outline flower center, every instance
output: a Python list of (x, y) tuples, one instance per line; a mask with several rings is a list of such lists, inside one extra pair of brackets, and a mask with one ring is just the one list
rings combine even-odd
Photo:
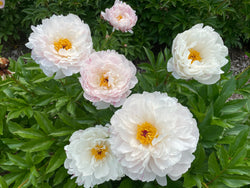
[(95, 158), (96, 160), (100, 160), (104, 158), (106, 155), (106, 151), (107, 153), (108, 149), (106, 145), (98, 145), (98, 144), (93, 148), (91, 149), (91, 153)]
[(104, 74), (103, 74), (100, 79), (100, 86), (109, 88), (110, 87), (109, 84), (109, 80), (108, 76), (104, 76)]
[(137, 126), (137, 132), (136, 139), (140, 141), (140, 143), (146, 145), (151, 144), (152, 146), (152, 143), (153, 139), (158, 137), (157, 131), (156, 127), (151, 124), (147, 122), (142, 123), (144, 124), (138, 125)]
[(54, 43), (54, 47), (57, 52), (61, 49), (63, 49), (67, 50), (72, 48), (72, 46), (71, 42), (67, 39), (59, 39), (59, 41), (55, 42)]
[(120, 15), (116, 17), (119, 22), (123, 17)]
[(0, 0), (0, 6), (4, 5), (3, 4), (2, 0), (1, 2)]
[(189, 53), (188, 59), (189, 59), (193, 60), (191, 61), (191, 65), (194, 61), (197, 61), (195, 60), (201, 61), (202, 58), (200, 57), (200, 53), (197, 51), (191, 48), (190, 50), (189, 48), (190, 55)]

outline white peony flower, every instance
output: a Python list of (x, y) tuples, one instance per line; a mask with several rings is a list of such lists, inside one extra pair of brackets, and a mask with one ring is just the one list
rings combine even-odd
[(166, 93), (162, 94), (158, 92), (150, 93), (145, 92), (142, 94), (133, 94), (127, 99), (120, 110), (117, 110), (111, 119), (111, 149), (117, 157), (124, 169), (125, 174), (134, 180), (149, 181), (157, 180), (160, 185), (165, 186), (167, 183), (166, 174), (173, 180), (177, 180), (190, 168), (191, 164), (195, 157), (191, 154), (196, 150), (199, 134), (196, 121), (195, 120), (187, 107), (185, 107), (178, 103), (176, 98), (170, 98)]
[(203, 24), (197, 24), (190, 29), (184, 32), (177, 35), (173, 42), (172, 49), (172, 53), (173, 57), (168, 61), (167, 68), (169, 72), (173, 72), (173, 76), (177, 79), (189, 79), (193, 78), (199, 82), (205, 84), (214, 84), (220, 79), (220, 75), (224, 72), (220, 69), (229, 61), (225, 58), (228, 54), (228, 50), (219, 34), (213, 30), (210, 26), (205, 26), (203, 29)]
[(106, 20), (113, 26), (113, 30), (119, 30), (123, 32), (128, 32), (133, 33), (132, 29), (135, 25), (137, 21), (137, 18), (135, 10), (134, 10), (127, 4), (119, 0), (116, 0), (114, 4), (111, 8), (107, 9), (106, 7), (105, 12), (101, 12), (101, 16)]
[(119, 107), (123, 103), (127, 96), (131, 93), (130, 89), (134, 87), (138, 81), (136, 77), (136, 68), (131, 61), (127, 60), (125, 56), (120, 54), (113, 50), (106, 50), (108, 51), (93, 52), (90, 56), (86, 61), (82, 70), (81, 71), (81, 76), (79, 80), (81, 84), (84, 91), (84, 97), (89, 100), (99, 109), (103, 109), (109, 107), (110, 103), (116, 107)]
[(79, 72), (82, 65), (83, 60), (87, 58), (93, 50), (93, 46), (92, 41), (90, 30), (88, 25), (83, 22), (77, 15), (70, 14), (66, 16), (59, 16), (53, 15), (51, 18), (43, 20), (41, 25), (31, 27), (33, 31), (29, 38), (29, 42), (25, 45), (29, 48), (32, 49), (31, 56), (40, 66), (43, 71), (47, 76), (51, 76), (56, 73), (55, 79), (63, 78), (63, 77), (72, 75), (73, 74)]
[(72, 178), (77, 177), (76, 182), (79, 186), (83, 184), (85, 188), (93, 187), (98, 184), (102, 183), (109, 180), (115, 180), (119, 179), (123, 176), (123, 172), (122, 168), (113, 154), (110, 147), (109, 136), (108, 128), (100, 125), (95, 126), (87, 129), (74, 132), (70, 139), (70, 144), (65, 147), (67, 157), (64, 164), (65, 168), (68, 169), (68, 173), (73, 175)]

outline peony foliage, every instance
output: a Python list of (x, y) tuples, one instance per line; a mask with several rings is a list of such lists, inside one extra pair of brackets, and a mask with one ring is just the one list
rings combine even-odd
[[(203, 34), (201, 25), (195, 26), (203, 42), (210, 41), (212, 45), (198, 44), (195, 32), (175, 39), (171, 51), (167, 48), (156, 53), (147, 48), (139, 47), (145, 51), (145, 62), (133, 63), (126, 56), (111, 49), (107, 50), (118, 39), (132, 36), (123, 32), (140, 26), (135, 25), (135, 13), (129, 5), (116, 1), (121, 6), (129, 7), (133, 21), (129, 28), (121, 29), (116, 24), (106, 30), (101, 41), (96, 40), (94, 31), (80, 18), (74, 14), (53, 16), (44, 20), (41, 25), (34, 26), (27, 45), (32, 50), (31, 54), (22, 55), (16, 60), (9, 58), (8, 65), (1, 66), (1, 73), (11, 72), (0, 81), (0, 187), (9, 187), (20, 188), (24, 187), (59, 188), (90, 187), (116, 188), (161, 187), (247, 187), (250, 183), (249, 137), (250, 111), (250, 86), (249, 88), (250, 68), (235, 76), (230, 71), (230, 60), (225, 58), (227, 51), (219, 34), (209, 26), (205, 26), (207, 36)], [(130, 14), (122, 15), (120, 11), (115, 18), (119, 21)], [(243, 98), (233, 100), (229, 99), (234, 94), (240, 94)], [(214, 43), (214, 48), (219, 46), (222, 52), (212, 48)], [(192, 65), (198, 66), (202, 63), (201, 67), (192, 69)], [(200, 59), (206, 59), (210, 64), (206, 67), (206, 61)], [(182, 33), (190, 33), (190, 28)], [(199, 57), (201, 52), (207, 56)], [(105, 20), (112, 22), (104, 16)], [(126, 48), (129, 44), (120, 48)]]

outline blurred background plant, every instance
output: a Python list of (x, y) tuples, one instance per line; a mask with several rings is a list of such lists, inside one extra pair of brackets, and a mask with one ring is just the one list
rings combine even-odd
[[(111, 47), (126, 55), (130, 60), (139, 59), (145, 59), (145, 54), (142, 46), (152, 49), (157, 53), (166, 47), (170, 48), (173, 38), (178, 34), (198, 23), (202, 23), (212, 26), (222, 37), (228, 47), (241, 47), (249, 45), (250, 31), (250, 2), (247, 0), (194, 0), (190, 1), (174, 0), (127, 0), (126, 2), (132, 6), (136, 11), (138, 17), (138, 21), (135, 27), (133, 28), (134, 34), (127, 34), (128, 37), (120, 37), (121, 32), (117, 32), (113, 39), (108, 42), (107, 48)], [(72, 13), (78, 15), (85, 22), (90, 25), (96, 48), (98, 48), (99, 44), (111, 33), (112, 29), (105, 21), (100, 18), (100, 12), (112, 6), (114, 2), (109, 0), (54, 0), (14, 0), (6, 2), (5, 8), (0, 11), (0, 42), (5, 44), (6, 47), (11, 44), (13, 46), (25, 44), (31, 31), (30, 26), (40, 24), (42, 19), (47, 18), (54, 14), (65, 14)]]

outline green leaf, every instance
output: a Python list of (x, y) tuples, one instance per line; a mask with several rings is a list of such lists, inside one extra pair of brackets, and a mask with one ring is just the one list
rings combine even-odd
[(1, 175), (0, 178), (0, 187), (3, 188), (8, 188), (8, 186), (5, 180)]
[(60, 128), (62, 129), (57, 129), (53, 132), (50, 133), (49, 136), (58, 137), (69, 135), (71, 135), (75, 130), (71, 128), (72, 129), (64, 128)]
[(158, 55), (156, 63), (156, 66), (159, 67), (163, 65), (164, 65), (164, 57), (162, 52), (159, 52)]
[(118, 188), (129, 188), (127, 187), (132, 188), (134, 183), (133, 182), (131, 179), (127, 178), (124, 178), (126, 179), (123, 179)]
[(24, 159), (21, 157), (17, 155), (13, 155), (9, 153), (7, 153), (7, 155), (10, 161), (14, 162), (13, 163), (21, 168), (25, 169), (29, 167), (30, 166), (26, 163), (25, 159)]
[(222, 168), (226, 168), (227, 165), (229, 160), (229, 157), (227, 152), (223, 146), (222, 147), (221, 145), (217, 151), (217, 155), (220, 161), (220, 163), (222, 167)]
[[(73, 117), (71, 117), (65, 113), (61, 113), (59, 114), (58, 114), (61, 120), (67, 125), (74, 128), (75, 129), (77, 127), (81, 127), (82, 125), (77, 122)], [(57, 132), (55, 131), (53, 132), (51, 133), (53, 133)]]
[(237, 164), (241, 164), (245, 158), (247, 154), (247, 150), (245, 146), (243, 144), (243, 146), (237, 149), (234, 153), (232, 157), (232, 159), (229, 164), (229, 166), (235, 166)]
[(23, 144), (20, 149), (27, 152), (33, 152), (45, 150), (49, 149), (50, 147), (54, 142), (53, 140), (43, 139), (35, 139), (37, 140), (32, 140)]
[(55, 186), (59, 184), (64, 181), (67, 176), (68, 176), (67, 171), (64, 167), (60, 167), (62, 168), (59, 168), (59, 171), (58, 169), (55, 175), (55, 178), (53, 180), (53, 186)]
[(232, 154), (239, 148), (241, 147), (246, 143), (247, 137), (249, 133), (249, 129), (241, 131), (235, 139), (233, 143), (231, 144), (229, 149), (229, 153)]
[(228, 186), (234, 188), (232, 187), (238, 188), (245, 185), (249, 185), (250, 183), (250, 178), (249, 176), (233, 175), (223, 175), (223, 177), (221, 177), (221, 181)]
[(0, 106), (1, 110), (0, 111), (0, 135), (3, 135), (3, 127), (6, 113), (7, 109), (5, 106)]
[(75, 188), (76, 186), (75, 179), (68, 179), (66, 183), (67, 184), (64, 184), (63, 188)]
[(67, 110), (71, 115), (75, 115), (76, 108), (76, 104), (74, 102), (70, 101), (67, 105)]
[(18, 118), (23, 112), (23, 111), (21, 108), (20, 110), (10, 111), (7, 116), (7, 122), (12, 119)]
[(62, 107), (65, 105), (67, 105), (65, 104), (69, 102), (69, 98), (66, 96), (63, 97), (59, 98), (57, 102), (56, 103), (56, 109), (59, 111), (61, 108)]
[(245, 99), (238, 99), (234, 100), (227, 102), (223, 108), (222, 107), (221, 112), (226, 113), (232, 113), (237, 112), (246, 104), (247, 100)]
[(19, 130), (22, 130), (24, 128), (22, 127), (18, 124), (14, 122), (10, 121), (6, 123), (8, 124), (7, 125), (9, 130), (13, 135), (14, 133), (15, 132)]
[(228, 169), (225, 171), (229, 174), (246, 175), (248, 175), (249, 177), (250, 173), (250, 166), (236, 166), (233, 168)]
[(208, 163), (208, 170), (212, 175), (216, 175), (220, 173), (220, 167), (217, 161), (215, 153), (214, 152), (209, 156)]
[(54, 129), (53, 124), (52, 126), (52, 121), (49, 120), (47, 116), (44, 113), (36, 111), (35, 112), (34, 116), (38, 124), (43, 131), (48, 134), (49, 133), (53, 131)]
[(15, 131), (12, 133), (19, 135), (21, 137), (26, 138), (37, 139), (45, 137), (44, 133), (42, 131), (34, 129), (35, 128), (26, 128), (28, 129), (23, 129)]
[(143, 47), (148, 58), (152, 65), (156, 64), (155, 63), (155, 60), (154, 55), (152, 51), (144, 47)]
[(49, 173), (55, 170), (61, 166), (64, 162), (66, 158), (66, 156), (65, 152), (63, 148), (62, 148), (58, 150), (57, 150), (53, 157), (51, 158), (49, 163), (46, 169), (46, 173)]
[(19, 150), (20, 148), (24, 143), (24, 142), (20, 140), (15, 138), (16, 139), (11, 139), (5, 138), (7, 139), (2, 139), (2, 142), (7, 145), (10, 149)]
[(222, 90), (219, 95), (214, 104), (214, 114), (217, 115), (218, 113), (224, 105), (226, 101), (234, 92), (236, 88), (236, 81), (234, 77), (233, 77), (225, 83), (222, 89)]
[(18, 179), (19, 178), (24, 176), (25, 172), (21, 172), (13, 173), (14, 172), (10, 173), (4, 176), (5, 179), (8, 186)]

